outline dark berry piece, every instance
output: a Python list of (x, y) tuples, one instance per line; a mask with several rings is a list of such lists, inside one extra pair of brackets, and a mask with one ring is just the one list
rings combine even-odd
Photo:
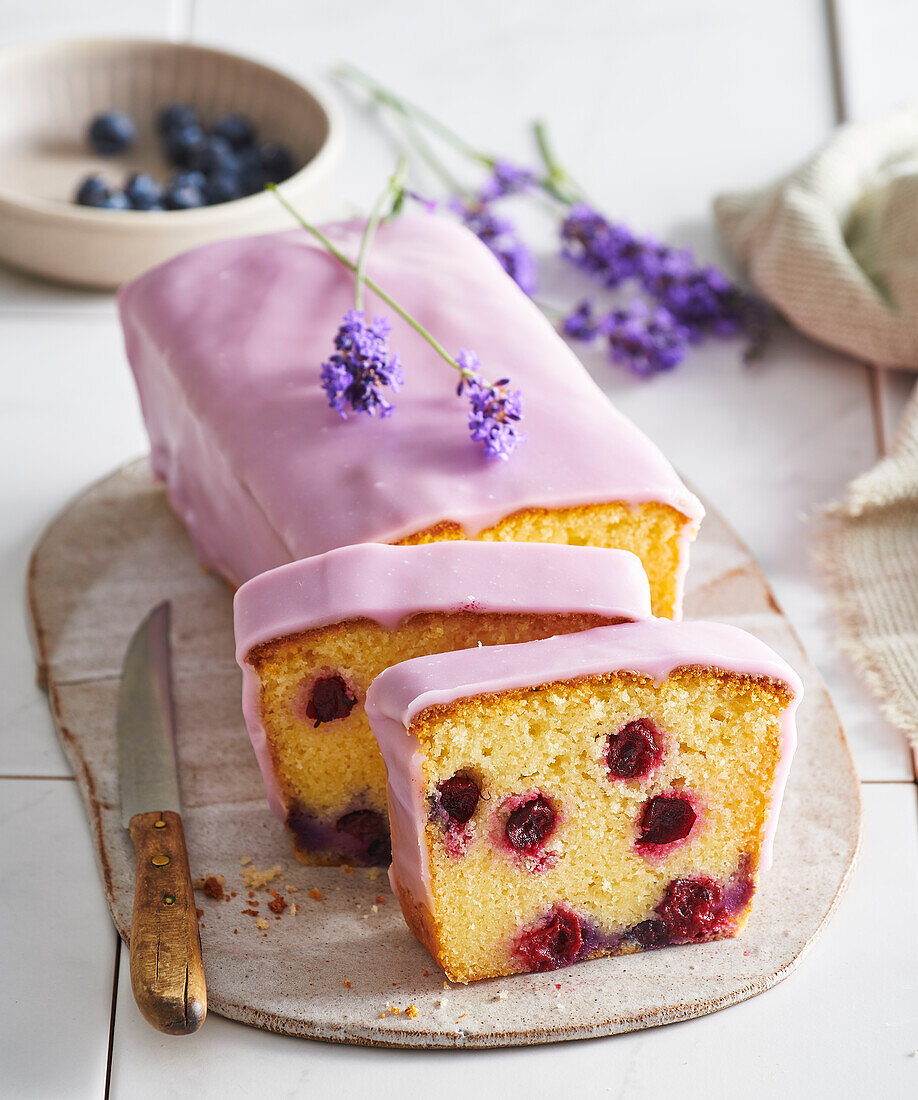
[(473, 816), (479, 800), (480, 792), (478, 784), (469, 776), (458, 773), (438, 784), (437, 788), (439, 803), (454, 824), (464, 824)]
[(96, 153), (107, 156), (119, 154), (129, 148), (136, 138), (136, 127), (129, 115), (120, 111), (110, 111), (96, 116), (90, 124), (88, 131), (89, 144)]
[(134, 173), (129, 177), (125, 186), (125, 192), (133, 209), (142, 210), (148, 210), (162, 207), (163, 191), (162, 185), (147, 173)]
[(356, 699), (342, 676), (335, 674), (317, 679), (313, 685), (310, 698), (305, 709), (306, 716), (314, 722), (315, 728), (323, 723), (333, 721), (348, 716), (356, 703)]
[(117, 210), (128, 210), (132, 209), (131, 201), (123, 191), (113, 191), (109, 197), (100, 204), (101, 208)]
[(639, 844), (660, 845), (683, 839), (689, 835), (697, 819), (697, 814), (689, 800), (675, 796), (655, 796), (645, 803), (640, 823)]
[(268, 181), (279, 183), (287, 179), (296, 170), (292, 154), (286, 146), (276, 142), (267, 142), (260, 147), (259, 156), (261, 167)]
[(523, 932), (516, 942), (515, 953), (530, 970), (541, 972), (550, 971), (569, 965), (575, 961), (583, 946), (582, 929), (577, 915), (568, 909), (556, 908), (538, 925)]
[(696, 878), (675, 879), (669, 884), (662, 900), (656, 909), (666, 924), (673, 940), (683, 942), (698, 938), (719, 930), (724, 925), (723, 892), (719, 884), (709, 878), (701, 876)]
[(513, 810), (508, 816), (505, 830), (507, 839), (513, 848), (522, 852), (533, 852), (542, 846), (554, 827), (556, 816), (552, 806), (544, 796), (540, 795)]
[(164, 149), (166, 157), (172, 165), (182, 168), (192, 168), (204, 147), (205, 138), (202, 128), (195, 124), (191, 124), (168, 131), (164, 139)]
[(646, 949), (664, 946), (670, 942), (670, 935), (668, 926), (663, 920), (655, 919), (649, 919), (640, 923), (633, 929), (631, 934), (638, 943)]
[(255, 129), (251, 121), (246, 117), (238, 113), (227, 113), (218, 118), (212, 128), (212, 133), (226, 140), (234, 150), (239, 150), (253, 145), (255, 140)]
[(90, 175), (81, 182), (76, 193), (75, 200), (77, 204), (92, 207), (102, 207), (111, 195), (111, 189), (103, 177), (99, 175)]
[(206, 202), (210, 205), (220, 204), (241, 197), (241, 192), (239, 175), (233, 172), (220, 171), (208, 176), (204, 188), (204, 195)]
[(609, 736), (606, 754), (606, 761), (610, 775), (617, 779), (632, 780), (645, 778), (660, 764), (662, 757), (662, 748), (660, 744), (659, 733), (651, 722), (643, 718), (629, 722), (616, 733)]
[(380, 813), (370, 810), (357, 810), (344, 815), (336, 822), (336, 830), (352, 837), (358, 842), (366, 858), (372, 862), (388, 862), (391, 854), (388, 826), (386, 820)]
[(206, 178), (200, 173), (196, 172), (176, 173), (170, 180), (166, 188), (163, 198), (163, 204), (167, 209), (176, 210), (196, 208), (204, 205), (203, 189), (206, 183)]

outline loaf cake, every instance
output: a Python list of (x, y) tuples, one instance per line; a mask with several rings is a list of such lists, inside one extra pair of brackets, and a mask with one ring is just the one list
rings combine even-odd
[[(301, 228), (275, 235), (221, 241), (194, 249), (141, 276), (120, 291), (117, 302), (151, 444), (153, 470), (166, 484), (171, 505), (186, 525), (203, 564), (236, 585), (281, 564), (359, 542), (424, 543), (436, 540), (536, 541), (625, 548), (639, 555), (649, 576), (655, 614), (677, 615), (689, 545), (704, 511), (656, 447), (608, 402), (550, 323), (506, 274), (488, 248), (464, 227), (433, 215), (402, 214), (380, 227), (369, 256), (368, 273), (455, 355), (464, 348), (477, 352), (485, 379), (508, 377), (523, 394), (526, 443), (506, 462), (490, 460), (469, 440), (464, 401), (456, 396), (456, 376), (409, 325), (370, 292), (366, 312), (392, 321), (390, 345), (400, 358), (406, 377), (391, 418), (338, 417), (319, 384), (341, 318), (354, 304), (354, 278)], [(351, 221), (324, 227), (343, 253), (355, 259), (365, 222)]]
[(393, 856), (390, 878), (408, 924), (450, 978), (460, 982), (517, 972), (550, 970), (590, 958), (735, 936), (748, 918), (760, 871), (770, 863), (771, 845), (795, 740), (794, 712), (802, 690), (796, 674), (761, 642), (736, 628), (710, 623), (673, 623), (657, 619), (520, 644), (421, 657), (390, 668), (373, 681), (366, 707), (387, 768)]
[(373, 678), (387, 666), (423, 654), (532, 639), (650, 616), (648, 581), (636, 556), (623, 551), (535, 544), (456, 541), (404, 547), (362, 543), (284, 566), (254, 578), (237, 590), (234, 607), (237, 658), (243, 671), (243, 710), (273, 809), (289, 827), (296, 856), (308, 863), (388, 864), (389, 848), (384, 765), (363, 709), (365, 694)]

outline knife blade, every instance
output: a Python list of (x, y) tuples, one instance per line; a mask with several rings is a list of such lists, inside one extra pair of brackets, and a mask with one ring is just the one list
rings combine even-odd
[(123, 825), (130, 830), (136, 857), (136, 878), (130, 942), (130, 965), (133, 994), (144, 1017), (158, 1029), (169, 1034), (188, 1034), (198, 1030), (206, 1015), (206, 991), (195, 903), (182, 824), (174, 741), (174, 714), (171, 679), (170, 604), (167, 600), (153, 609), (135, 631), (125, 655), (118, 695), (117, 730)]

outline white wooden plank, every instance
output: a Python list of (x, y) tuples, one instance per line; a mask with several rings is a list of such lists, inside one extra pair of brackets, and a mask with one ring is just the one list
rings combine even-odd
[(918, 43), (918, 7), (909, 0), (836, 0), (838, 20), (841, 65), (845, 88), (845, 99), (849, 117), (853, 119), (869, 118), (918, 99), (918, 78), (915, 67), (915, 54)]
[[(376, 1097), (435, 1096), (443, 1100), (506, 1096), (614, 1095), (624, 1100), (650, 1100), (659, 1096), (772, 1098), (778, 1096), (799, 1100), (816, 1096), (907, 1096), (918, 1086), (918, 1058), (913, 1057), (918, 1033), (918, 943), (901, 922), (918, 904), (918, 884), (912, 871), (918, 860), (918, 837), (914, 785), (865, 786), (866, 830), (863, 858), (836, 916), (795, 973), (768, 993), (712, 1016), (672, 1026), (605, 1039), (479, 1054), (460, 1052), (428, 1054), (320, 1044), (261, 1033), (212, 1015), (194, 1038), (165, 1040), (146, 1025), (131, 998), (126, 966), (122, 964), (112, 1064), (113, 1100), (174, 1097), (339, 1095)], [(512, 980), (503, 983), (512, 998)]]
[(51, 1100), (103, 1096), (106, 1074), (116, 938), (98, 878), (89, 832), (73, 781), (0, 780), (0, 835), (4, 836), (0, 863), (3, 885), (0, 891), (0, 940), (3, 944), (3, 992), (0, 1001), (0, 1093), (11, 1098)]
[(52, 726), (46, 698), (36, 685), (23, 590), (30, 549), (43, 528), (72, 495), (130, 456), (144, 453), (147, 444), (116, 324), (108, 318), (85, 318), (54, 315), (38, 319), (20, 316), (0, 318), (0, 360), (4, 365), (4, 399), (0, 404), (0, 468), (6, 472), (3, 507), (0, 511), (0, 616), (4, 625), (4, 658), (0, 666), (0, 774), (63, 775), (70, 774)]
[[(480, 0), (454, 5), (432, 5), (419, 0), (353, 0), (345, 16), (337, 5), (303, 5), (295, 0), (264, 0), (254, 21), (246, 0), (197, 0), (194, 38), (263, 56), (305, 78), (321, 76), (336, 60), (350, 60), (423, 104), (486, 149), (516, 156), (532, 155), (527, 123), (538, 116), (548, 118), (573, 173), (609, 211), (647, 230), (660, 230), (687, 219), (707, 218), (711, 198), (718, 189), (754, 185), (792, 165), (822, 139), (832, 122), (832, 109), (822, 7), (820, 0), (777, 0), (766, 7), (721, 0), (660, 0), (653, 4), (609, 4), (599, 0), (572, 0), (561, 9), (554, 0), (502, 5)], [(345, 199), (366, 203), (379, 188), (382, 168), (392, 162), (392, 151), (365, 119), (352, 116), (341, 193)]]
[(64, 0), (29, 0), (25, 3), (5, 3), (0, 21), (0, 47), (18, 46), (24, 43), (50, 38), (89, 37), (167, 36), (171, 30), (170, 9), (174, 0), (149, 5), (126, 3), (121, 0), (88, 0), (84, 3), (74, 4)]

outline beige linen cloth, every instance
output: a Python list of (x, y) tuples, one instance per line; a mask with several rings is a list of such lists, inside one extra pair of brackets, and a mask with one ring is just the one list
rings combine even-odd
[[(756, 287), (793, 325), (817, 340), (874, 365), (918, 372), (918, 108), (916, 104), (875, 121), (842, 126), (807, 163), (774, 185), (754, 193), (724, 195), (715, 200), (715, 214), (722, 233)], [(868, 681), (888, 718), (905, 733), (914, 751), (918, 749), (918, 389), (908, 405), (889, 456), (849, 485), (843, 500), (829, 507), (818, 531), (817, 554), (835, 599), (840, 627), (839, 642)]]

